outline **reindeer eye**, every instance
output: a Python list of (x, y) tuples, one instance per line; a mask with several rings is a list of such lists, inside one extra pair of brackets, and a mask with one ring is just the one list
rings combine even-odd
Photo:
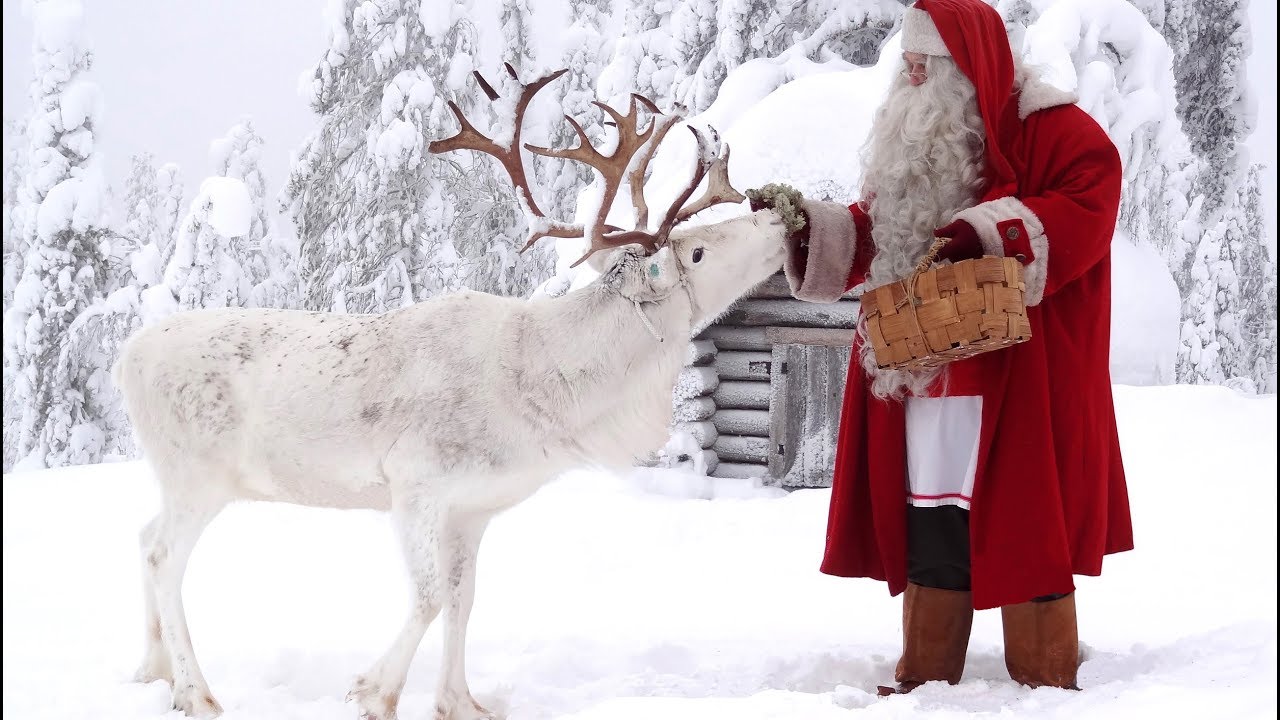
[(692, 254), (692, 263), (699, 263), (703, 259), (704, 249), (700, 247), (699, 248), (695, 248)]

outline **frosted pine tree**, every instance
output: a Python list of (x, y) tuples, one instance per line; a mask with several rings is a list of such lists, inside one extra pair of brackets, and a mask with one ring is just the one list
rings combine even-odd
[(1203, 232), (1191, 257), (1191, 266), (1187, 276), (1192, 289), (1184, 296), (1183, 318), (1177, 370), (1179, 382), (1194, 383), (1223, 384), (1227, 379), (1223, 366), (1224, 349), (1228, 356), (1237, 350), (1236, 325), (1233, 311), (1239, 300), (1239, 284), (1230, 261), (1228, 245), (1242, 233), (1239, 214), (1231, 212), (1222, 214), (1220, 222)]
[(212, 143), (210, 153), (216, 173), (221, 176), (241, 180), (248, 191), (252, 208), (249, 232), (234, 241), (232, 251), (238, 265), (243, 268), (252, 287), (265, 280), (268, 274), (267, 262), (264, 256), (266, 238), (269, 228), (266, 206), (266, 182), (260, 166), (263, 140), (255, 131), (250, 119), (246, 118), (228, 132), (227, 136)]
[(1227, 383), (1250, 392), (1274, 392), (1276, 385), (1276, 272), (1265, 248), (1259, 166), (1255, 165), (1246, 177), (1246, 182), (1225, 205), (1217, 224), (1204, 233), (1192, 267), (1191, 277), (1195, 282), (1187, 302), (1183, 341), (1186, 364), (1180, 367), (1185, 382)]
[[(1185, 257), (1191, 251), (1195, 220), (1188, 198), (1199, 166), (1175, 110), (1177, 99), (1173, 49), (1147, 19), (1162, 17), (1162, 9), (1154, 9), (1147, 15), (1123, 0), (1104, 0), (1097, 9), (1070, 3), (1055, 4), (1041, 10), (1021, 0), (1001, 2), (997, 7), (1015, 27), (1011, 35), (1018, 38), (1029, 64), (1043, 72), (1046, 82), (1077, 91), (1080, 105), (1106, 130), (1119, 151), (1124, 169), (1119, 225), (1137, 242), (1152, 246), (1175, 265), (1174, 257)], [(1074, 33), (1064, 33), (1062, 28), (1074, 28)], [(1065, 70), (1069, 77), (1055, 75)]]
[[(20, 229), (17, 222), (15, 213), (18, 203), (18, 192), (25, 170), (25, 139), (21, 124), (14, 122), (7, 122), (4, 129), (5, 152), (4, 156), (3, 243), (3, 309), (6, 314), (12, 302), (16, 285), (21, 274), (23, 252), (19, 244)], [(3, 411), (3, 468), (10, 468), (16, 453), (18, 433), (17, 428), (18, 410), (14, 404), (16, 380), (8, 351), (3, 354), (2, 397), (0, 407)], [(6, 335), (11, 331), (5, 328)]]
[(156, 187), (160, 198), (159, 211), (157, 217), (157, 236), (160, 265), (163, 269), (169, 262), (173, 252), (175, 240), (184, 214), (184, 190), (180, 167), (175, 163), (166, 163), (156, 173)]
[[(155, 232), (154, 209), (154, 170), (149, 153), (132, 157), (130, 175), (126, 182), (125, 196), (123, 200), (124, 218), (123, 224), (106, 221), (110, 229), (103, 238), (102, 248), (106, 265), (98, 289), (106, 295), (126, 286), (145, 287), (154, 283), (155, 264), (148, 268), (142, 257), (148, 240)], [(104, 207), (111, 207), (114, 200), (108, 186), (103, 203)], [(145, 274), (150, 270), (152, 277), (138, 278), (135, 266)]]
[(1236, 374), (1249, 376), (1258, 392), (1277, 393), (1277, 372), (1278, 330), (1277, 304), (1278, 296), (1276, 263), (1271, 258), (1265, 246), (1265, 203), (1263, 198), (1261, 177), (1262, 165), (1254, 164), (1250, 168), (1241, 203), (1246, 221), (1245, 241), (1237, 255), (1237, 272), (1241, 279), (1241, 294), (1244, 302), (1240, 314), (1241, 331), (1249, 353), (1235, 370)]
[(710, 107), (728, 73), (749, 60), (760, 58), (784, 59), (792, 56), (820, 62), (836, 58), (855, 65), (871, 65), (878, 59), (880, 47), (903, 12), (903, 4), (889, 0), (866, 0), (852, 3), (841, 0), (819, 0), (815, 2), (752, 0), (695, 0), (685, 3), (655, 4), (636, 2), (627, 10), (628, 33), (617, 43), (607, 73), (602, 77), (601, 92), (610, 98), (637, 91), (647, 95), (666, 108), (680, 103), (696, 115)]
[(681, 76), (680, 57), (675, 48), (672, 25), (675, 3), (664, 1), (647, 3), (636, 0), (621, 0), (622, 32), (615, 40), (612, 56), (600, 78), (598, 90), (607, 101), (615, 101), (631, 92), (643, 94), (665, 109), (674, 105), (674, 85)]
[[(602, 142), (602, 112), (590, 103), (595, 99), (594, 85), (601, 66), (600, 54), (605, 44), (599, 24), (607, 20), (596, 5), (583, 0), (570, 4), (571, 25), (563, 31), (562, 42), (545, 44), (542, 56), (535, 55), (538, 44), (531, 42), (534, 25), (557, 21), (534, 17), (537, 13), (547, 13), (547, 6), (522, 0), (503, 0), (497, 21), (502, 30), (501, 55), (480, 70), (503, 98), (491, 107), (501, 107), (520, 92), (505, 66), (510, 65), (521, 82), (530, 82), (552, 71), (563, 69), (568, 71), (541, 91), (524, 116), (522, 142), (551, 147), (570, 147), (580, 142), (564, 115), (580, 122), (594, 143)], [(472, 153), (454, 153), (433, 158), (449, 172), (446, 185), (453, 198), (455, 213), (450, 229), (467, 287), (482, 287), (500, 295), (523, 295), (554, 272), (553, 243), (541, 243), (518, 255), (526, 234), (526, 221), (517, 202), (509, 177), (492, 158)], [(594, 173), (586, 164), (525, 153), (524, 161), (536, 203), (547, 216), (570, 219), (576, 212), (577, 190), (593, 181)], [(497, 137), (509, 137), (513, 129), (499, 125), (506, 120), (492, 116), (487, 105), (474, 109)], [(455, 95), (475, 95), (479, 90), (470, 79)], [(452, 132), (454, 125), (451, 121), (445, 131)]]
[(75, 426), (73, 437), (67, 451), (51, 460), (50, 465), (70, 465), (136, 457), (131, 428), (119, 392), (110, 376), (110, 371), (125, 342), (142, 325), (138, 287), (127, 285), (97, 300), (77, 316), (68, 328), (66, 344), (62, 347), (53, 370), (54, 378), (70, 377), (79, 365), (87, 368), (82, 383), (82, 421)]
[(1178, 99), (1178, 112), (1195, 153), (1211, 171), (1199, 174), (1196, 191), (1205, 196), (1204, 213), (1212, 214), (1235, 195), (1235, 188), (1243, 182), (1247, 172), (1243, 144), (1254, 125), (1254, 101), (1245, 76), (1245, 63), (1249, 45), (1247, 4), (1234, 0), (1176, 0), (1170, 4), (1166, 29), (1175, 52), (1174, 72)]
[(266, 277), (251, 289), (247, 305), (251, 307), (261, 307), (290, 309), (298, 307), (299, 278), (297, 273), (298, 263), (298, 250), (296, 240), (287, 234), (270, 234), (263, 238), (263, 258), (266, 268)]
[[(451, 5), (407, 0), (377, 3), (358, 0), (340, 0), (329, 5), (330, 48), (317, 66), (308, 89), (312, 108), (321, 118), (320, 129), (306, 141), (291, 172), (284, 199), (292, 215), (299, 242), (301, 304), (308, 309), (375, 312), (403, 305), (450, 285), (452, 250), (446, 227), (452, 210), (441, 186), (443, 172), (427, 160), (426, 139), (442, 135), (448, 112), (437, 88), (447, 81), (461, 88), (468, 69), (452, 62), (455, 53), (464, 58), (475, 49), (475, 30), (466, 19), (452, 17)], [(436, 277), (412, 277), (414, 264), (435, 268)]]
[(157, 173), (151, 153), (143, 153), (132, 157), (132, 169), (126, 185), (125, 204), (125, 221), (121, 234), (133, 239), (136, 244), (136, 250), (130, 261), (132, 274), (136, 284), (140, 289), (157, 285), (162, 278), (161, 248), (168, 244), (161, 228), (162, 199), (157, 183)]
[(3, 236), (3, 308), (7, 310), (12, 300), (14, 288), (21, 273), (23, 249), (19, 244), (21, 233), (16, 214), (19, 199), (18, 192), (25, 170), (26, 141), (21, 123), (12, 121), (4, 123), (3, 210), (2, 226)]
[(94, 360), (68, 351), (70, 324), (99, 297), (98, 288), (105, 267), (100, 245), (106, 232), (102, 220), (103, 184), (94, 156), (94, 133), (100, 106), (99, 88), (85, 77), (92, 61), (82, 37), (82, 8), (77, 0), (44, 0), (30, 4), (34, 24), (32, 113), (27, 125), (30, 163), (19, 193), (20, 244), (26, 248), (22, 272), (11, 306), (5, 316), (4, 351), (15, 381), (10, 410), (16, 412), (17, 443), (5, 458), (6, 470), (17, 460), (29, 468), (97, 460), (101, 453), (101, 430), (86, 409), (85, 400)]
[(163, 286), (171, 295), (177, 310), (243, 306), (247, 300), (252, 287), (234, 249), (237, 241), (249, 233), (252, 226), (253, 208), (250, 193), (245, 183), (237, 179), (214, 176), (204, 181), (178, 231), (173, 255), (165, 270)]
[[(1179, 102), (1177, 108), (1199, 168), (1186, 191), (1194, 206), (1167, 256), (1184, 300), (1183, 352), (1177, 375), (1182, 382), (1234, 382), (1260, 388), (1274, 385), (1274, 348), (1267, 331), (1275, 312), (1274, 298), (1266, 308), (1267, 287), (1274, 288), (1274, 269), (1262, 248), (1262, 204), (1248, 200), (1256, 190), (1257, 178), (1249, 174), (1244, 143), (1252, 129), (1256, 111), (1245, 73), (1245, 60), (1250, 44), (1246, 4), (1224, 0), (1168, 0), (1164, 31), (1176, 56), (1173, 65)], [(1196, 303), (1207, 302), (1212, 294), (1213, 320), (1206, 316), (1211, 310)]]

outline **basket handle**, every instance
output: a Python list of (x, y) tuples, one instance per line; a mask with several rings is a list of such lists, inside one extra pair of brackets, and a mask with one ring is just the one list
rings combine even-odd
[(934, 242), (926, 253), (917, 264), (912, 273), (906, 281), (905, 289), (909, 297), (914, 294), (918, 276), (929, 269), (929, 268), (937, 258), (938, 254), (951, 238), (940, 236), (935, 238)]
[[(904, 302), (911, 303), (915, 295), (916, 282), (920, 274), (926, 271), (936, 259), (937, 255), (951, 238), (945, 237), (937, 237), (925, 255), (919, 262), (909, 277), (903, 281)], [(926, 337), (914, 307), (909, 314), (917, 334), (922, 340)]]
[(943, 236), (938, 236), (925, 255), (918, 263), (915, 268), (913, 274), (913, 278), (926, 271), (933, 263), (937, 258), (938, 254), (951, 238)]

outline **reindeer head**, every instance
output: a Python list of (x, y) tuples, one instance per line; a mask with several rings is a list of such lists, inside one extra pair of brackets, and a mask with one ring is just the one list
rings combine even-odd
[[(778, 216), (769, 210), (707, 226), (676, 230), (676, 226), (704, 209), (720, 203), (740, 203), (746, 198), (728, 182), (729, 147), (725, 144), (722, 154), (718, 135), (712, 130), (712, 139), (690, 125), (698, 150), (693, 177), (662, 215), (657, 230), (649, 231), (649, 209), (644, 197), (644, 179), (650, 160), (670, 129), (683, 119), (678, 114), (662, 114), (650, 100), (634, 93), (626, 115), (601, 102), (594, 103), (611, 118), (619, 133), (616, 148), (607, 156), (595, 148), (576, 119), (566, 116), (579, 138), (579, 146), (565, 150), (520, 144), (522, 118), (535, 94), (567, 70), (557, 71), (528, 84), (521, 83), (510, 63), (505, 70), (520, 87), (510, 142), (499, 143), (475, 130), (454, 102), (448, 103), (461, 128), (454, 136), (429, 143), (432, 154), (468, 148), (496, 157), (510, 176), (530, 228), (522, 252), (544, 237), (586, 238), (590, 247), (574, 266), (604, 250), (624, 249), (592, 265), (618, 284), (623, 295), (642, 302), (661, 300), (682, 284), (688, 289), (697, 327), (722, 314), (735, 299), (779, 269), (783, 259), (785, 230)], [(595, 169), (603, 179), (603, 194), (593, 221), (589, 225), (569, 224), (544, 216), (530, 188), (520, 148), (536, 154), (581, 162)], [(624, 231), (605, 222), (625, 178), (637, 218), (634, 229)], [(474, 76), (491, 101), (500, 97), (477, 71)], [(643, 131), (639, 127), (641, 105), (653, 116)], [(697, 201), (687, 202), (705, 178), (707, 187)]]

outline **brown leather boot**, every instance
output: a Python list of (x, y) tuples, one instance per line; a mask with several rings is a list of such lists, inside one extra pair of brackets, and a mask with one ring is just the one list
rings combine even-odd
[(903, 652), (895, 671), (896, 687), (879, 686), (878, 691), (881, 696), (910, 691), (927, 681), (944, 680), (951, 684), (958, 684), (963, 672), (973, 617), (972, 593), (968, 591), (953, 591), (908, 584), (903, 601)]
[(1073, 593), (1059, 599), (1043, 602), (1027, 602), (1002, 607), (1006, 667), (1012, 679), (1021, 684), (1033, 687), (1050, 686), (1077, 690), (1077, 674), (1079, 659), (1075, 598)]

